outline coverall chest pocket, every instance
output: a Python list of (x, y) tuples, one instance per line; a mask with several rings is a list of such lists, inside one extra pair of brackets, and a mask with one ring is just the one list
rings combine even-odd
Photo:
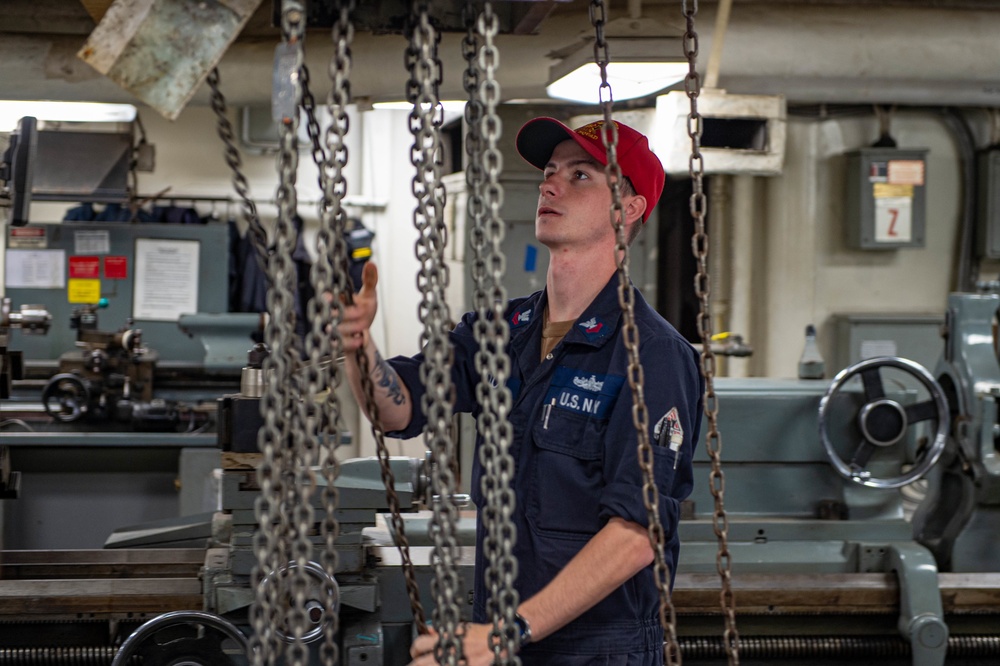
[(601, 420), (554, 408), (533, 427), (532, 433), (534, 462), (531, 466), (532, 484), (526, 513), (533, 530), (555, 537), (573, 539), (588, 539), (600, 529), (599, 511), (601, 494), (604, 485), (603, 474), (603, 445), (607, 423)]

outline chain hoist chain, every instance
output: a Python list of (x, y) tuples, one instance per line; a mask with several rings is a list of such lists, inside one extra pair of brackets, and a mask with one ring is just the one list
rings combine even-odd
[(240, 198), (244, 217), (248, 225), (248, 232), (260, 266), (265, 272), (269, 253), (268, 248), (267, 234), (260, 222), (255, 203), (250, 197), (248, 181), (243, 173), (241, 156), (235, 144), (233, 127), (228, 118), (226, 102), (220, 88), (220, 77), (217, 67), (208, 74), (207, 81), (211, 90), (211, 105), (217, 120), (217, 132), (225, 146), (225, 160), (231, 171), (234, 188)]
[[(645, 381), (639, 354), (640, 340), (635, 318), (634, 305), (635, 297), (629, 274), (629, 248), (625, 234), (624, 211), (621, 199), (621, 185), (623, 177), (617, 158), (618, 127), (612, 118), (613, 99), (611, 87), (607, 79), (607, 69), (610, 62), (609, 47), (603, 31), (608, 18), (604, 0), (591, 0), (590, 17), (595, 30), (594, 56), (601, 75), (599, 98), (604, 118), (601, 134), (607, 157), (605, 172), (612, 197), (610, 218), (616, 232), (616, 257), (619, 277), (618, 296), (623, 316), (623, 340), (628, 357), (627, 373), (633, 400), (632, 416), (637, 438), (637, 455), (643, 474), (643, 501), (649, 517), (647, 532), (654, 555), (653, 571), (659, 595), (660, 622), (665, 632), (664, 659), (666, 663), (680, 665), (682, 659), (676, 633), (676, 614), (670, 595), (670, 572), (665, 560), (664, 545), (666, 538), (659, 512), (659, 496), (654, 473), (654, 453), (650, 442), (648, 413), (644, 392)], [(643, 223), (639, 219), (634, 224)]]
[[(314, 522), (314, 511), (310, 499), (316, 483), (313, 465), (315, 454), (314, 444), (316, 432), (314, 397), (321, 387), (318, 380), (322, 371), (317, 358), (302, 375), (293, 372), (287, 377), (286, 390), (292, 394), (286, 401), (291, 409), (289, 423), (291, 451), (284, 474), (290, 481), (286, 488), (283, 516), (290, 520), (290, 562), (294, 562), (289, 581), (291, 593), (285, 632), (287, 645), (285, 660), (290, 666), (305, 666), (309, 658), (308, 648), (303, 639), (309, 623), (306, 606), (311, 580), (307, 569), (312, 557), (312, 544), (310, 536)], [(291, 69), (293, 107), (289, 117), (285, 117), (279, 125), (279, 158), (280, 182), (276, 198), (278, 205), (276, 256), (280, 254), (290, 268), (290, 278), (275, 274), (275, 283), (290, 288), (281, 298), (291, 297), (291, 316), (286, 318), (291, 344), (272, 348), (285, 355), (288, 367), (294, 369), (301, 356), (301, 344), (295, 332), (294, 291), (297, 287), (297, 271), (291, 255), (295, 247), (298, 233), (294, 220), (297, 212), (296, 177), (298, 162), (297, 136), (299, 125), (298, 110), (302, 104), (303, 41), (305, 36), (304, 8), (299, 0), (283, 0), (282, 29), (284, 40), (294, 53), (296, 66)], [(289, 598), (287, 592), (283, 590), (282, 599)]]
[[(317, 237), (318, 251), (321, 255), (329, 253), (332, 273), (330, 313), (312, 321), (331, 321), (333, 350), (342, 350), (342, 341), (337, 328), (342, 316), (341, 303), (352, 303), (354, 286), (350, 280), (348, 251), (344, 238), (347, 226), (347, 215), (342, 205), (347, 188), (344, 172), (348, 157), (346, 136), (349, 129), (350, 77), (352, 62), (350, 45), (355, 30), (349, 18), (355, 7), (355, 0), (339, 0), (336, 6), (338, 18), (333, 27), (334, 54), (329, 65), (329, 74), (332, 84), (327, 106), (332, 121), (324, 135), (325, 148), (319, 142), (319, 128), (311, 111), (306, 67), (303, 99), (309, 124), (308, 130), (313, 146), (313, 157), (317, 162), (323, 195), (320, 207), (321, 227)], [(415, 623), (421, 633), (427, 633), (426, 619), (419, 597), (419, 591), (391, 466), (378, 406), (374, 398), (374, 385), (371, 380), (368, 358), (362, 349), (356, 354), (365, 404), (375, 442), (395, 542), (400, 553), (406, 589)], [(324, 563), (328, 576), (332, 576), (336, 566), (335, 542), (337, 527), (336, 518), (330, 507), (336, 507), (336, 489), (332, 483), (336, 476), (337, 461), (332, 447), (324, 471), (327, 476), (324, 500), (328, 515), (323, 529), (327, 542)], [(335, 391), (341, 381), (338, 366), (334, 364), (327, 403), (329, 423), (334, 429), (334, 448), (340, 443), (340, 413)], [(326, 663), (336, 663), (336, 625), (326, 625), (324, 649), (330, 656)]]
[[(306, 116), (307, 135), (310, 139), (313, 162), (318, 166), (318, 180), (320, 191), (324, 193), (324, 179), (323, 166), (327, 161), (326, 152), (323, 145), (323, 135), (318, 121), (316, 117), (316, 102), (310, 88), (310, 76), (308, 66), (303, 62), (299, 74), (300, 84), (302, 92), (302, 108)], [(334, 54), (334, 59), (338, 58), (339, 54)], [(329, 203), (324, 199), (323, 206)]]
[(408, 124), (414, 137), (410, 158), (416, 171), (411, 188), (416, 200), (413, 218), (418, 235), (416, 253), (419, 264), (417, 283), (421, 295), (418, 310), (423, 329), (421, 337), (424, 359), (420, 367), (420, 378), (427, 389), (420, 404), (427, 419), (423, 437), (431, 453), (432, 513), (429, 528), (433, 544), (432, 562), (434, 570), (432, 589), (435, 596), (434, 623), (439, 635), (434, 654), (439, 664), (450, 666), (462, 659), (462, 637), (460, 631), (457, 525), (458, 511), (454, 501), (455, 481), (453, 470), (455, 447), (450, 433), (454, 394), (450, 373), (453, 359), (449, 338), (450, 314), (445, 298), (449, 275), (443, 257), (447, 234), (443, 216), (445, 194), (441, 179), (442, 146), (440, 133), (443, 111), (437, 93), (442, 70), (437, 51), (440, 34), (430, 23), (428, 1), (414, 2), (407, 61), (410, 77), (407, 87), (412, 108)]
[[(258, 594), (252, 614), (255, 632), (261, 633), (255, 662), (271, 664), (279, 660), (282, 636), (288, 644), (282, 662), (299, 665), (308, 660), (308, 651), (302, 639), (307, 623), (305, 608), (309, 577), (306, 567), (311, 556), (312, 507), (307, 498), (316, 481), (311, 478), (311, 454), (307, 445), (302, 398), (309, 399), (297, 384), (294, 371), (301, 347), (294, 330), (294, 291), (297, 277), (291, 256), (296, 236), (293, 219), (297, 205), (295, 191), (297, 156), (296, 138), (298, 115), (296, 110), (279, 123), (279, 185), (276, 195), (278, 210), (273, 253), (267, 266), (272, 285), (267, 296), (269, 319), (265, 331), (265, 340), (272, 352), (265, 361), (265, 372), (270, 376), (262, 401), (264, 424), (259, 436), (259, 448), (264, 454), (258, 473), (261, 495), (257, 501), (258, 532), (255, 536), (258, 560), (253, 577)], [(282, 58), (291, 57), (295, 64), (290, 71), (297, 72), (302, 59), (303, 13), (301, 4), (294, 0), (285, 0), (282, 7)], [(298, 76), (290, 76), (288, 81), (297, 107), (301, 96)]]
[[(345, 141), (349, 127), (347, 107), (350, 102), (351, 43), (354, 29), (349, 17), (354, 8), (353, 0), (337, 4), (338, 16), (331, 33), (335, 51), (328, 68), (332, 85), (327, 105), (332, 120), (323, 136), (326, 149), (319, 143), (319, 126), (311, 109), (314, 105), (307, 84), (307, 69), (303, 66), (303, 100), (309, 124), (308, 129), (313, 145), (313, 157), (317, 164), (323, 197), (320, 209), (320, 223), (317, 235), (317, 258), (309, 275), (316, 295), (308, 306), (313, 327), (307, 346), (312, 364), (317, 366), (324, 357), (336, 358), (343, 347), (338, 325), (342, 317), (342, 303), (351, 293), (344, 231), (347, 219), (341, 203), (346, 193), (345, 169), (348, 157)], [(328, 383), (329, 389), (324, 406), (322, 471), (325, 483), (322, 497), (324, 518), (321, 529), (325, 547), (322, 556), (322, 565), (329, 579), (335, 576), (338, 559), (336, 544), (339, 528), (336, 514), (339, 498), (335, 483), (340, 469), (335, 453), (342, 440), (342, 419), (337, 391), (342, 379), (339, 365), (331, 362)], [(337, 638), (339, 621), (333, 599), (326, 596), (324, 603), (324, 613), (330, 620), (323, 625), (322, 663), (335, 664), (340, 660)]]
[[(507, 293), (502, 283), (505, 270), (505, 259), (502, 250), (505, 228), (499, 212), (503, 202), (503, 188), (498, 179), (503, 167), (498, 145), (502, 127), (497, 111), (501, 91), (495, 76), (500, 57), (493, 40), (498, 32), (498, 20), (490, 2), (485, 2), (477, 21), (474, 5), (470, 0), (464, 10), (467, 33), (462, 47), (468, 66), (463, 80), (468, 97), (466, 108), (468, 165), (466, 179), (470, 192), (467, 205), (472, 222), (473, 274), (475, 286), (473, 301), (477, 312), (474, 334), (480, 346), (474, 362), (481, 376), (475, 393), (482, 410), (478, 418), (478, 427), (483, 439), (479, 453), (484, 472), (481, 483), (485, 504), (481, 515), (486, 531), (483, 545), (486, 568), (484, 574), (490, 594), (488, 609), (493, 625), (490, 639), (495, 664), (520, 664), (515, 618), (520, 597), (514, 586), (519, 566), (513, 555), (517, 532), (512, 519), (516, 501), (512, 487), (514, 461), (509, 450), (514, 432), (509, 420), (512, 398), (506, 383), (510, 373), (510, 359), (506, 349), (509, 338), (509, 327), (504, 316)], [(483, 42), (480, 49), (477, 31)]]
[(701, 149), (702, 118), (698, 111), (697, 102), (700, 91), (700, 77), (696, 70), (698, 39), (694, 20), (698, 10), (697, 0), (690, 3), (682, 0), (682, 10), (686, 20), (686, 30), (683, 37), (684, 51), (689, 64), (689, 70), (683, 83), (690, 103), (687, 128), (692, 147), (689, 162), (689, 172), (692, 183), (690, 210), (695, 223), (695, 233), (692, 240), (693, 253), (697, 261), (697, 274), (695, 280), (695, 291), (700, 301), (700, 310), (697, 320), (702, 343), (701, 368), (705, 381), (704, 412), (708, 422), (708, 431), (705, 438), (706, 448), (711, 460), (710, 491), (714, 499), (713, 527), (718, 541), (717, 568), (721, 581), (720, 605), (725, 619), (724, 641), (730, 666), (739, 663), (739, 637), (736, 625), (734, 595), (732, 590), (731, 557), (728, 546), (728, 520), (724, 505), (725, 479), (721, 464), (722, 439), (718, 427), (718, 399), (714, 389), (715, 357), (711, 348), (712, 330), (708, 257), (709, 245), (705, 220), (707, 201), (703, 186), (704, 166)]

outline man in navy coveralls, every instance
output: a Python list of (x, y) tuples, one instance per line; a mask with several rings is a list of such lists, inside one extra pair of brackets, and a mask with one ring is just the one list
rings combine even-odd
[[(640, 666), (662, 663), (663, 632), (658, 619), (659, 598), (654, 578), (634, 426), (616, 271), (616, 237), (608, 216), (612, 198), (604, 172), (606, 161), (599, 122), (573, 130), (552, 118), (535, 118), (521, 129), (515, 142), (521, 157), (542, 171), (535, 223), (536, 238), (551, 252), (544, 290), (509, 302), (505, 315), (510, 326), (512, 455), (515, 461), (517, 589), (521, 598), (518, 614), (522, 664), (624, 664)], [(634, 298), (661, 520), (666, 534), (665, 554), (672, 581), (678, 554), (679, 504), (692, 490), (692, 455), (701, 422), (702, 382), (695, 349), (636, 292)], [(419, 404), (425, 390), (418, 376), (422, 356), (382, 359), (368, 334), (375, 315), (377, 271), (369, 262), (354, 305), (347, 307), (340, 330), (344, 339), (349, 380), (362, 405), (359, 370), (351, 352), (363, 347), (368, 355), (383, 424), (390, 436), (419, 436), (426, 421)], [(631, 242), (650, 214), (663, 189), (664, 173), (645, 136), (618, 122), (621, 189), (626, 238)], [(469, 313), (452, 332), (456, 410), (477, 414), (474, 322), (477, 314)], [(473, 623), (465, 629), (464, 652), (469, 665), (492, 664), (482, 548), (483, 531), (480, 525), (477, 538)], [(412, 647), (413, 664), (433, 664), (434, 634), (417, 638)], [(482, 508), (481, 468), (476, 457), (471, 485), (475, 506)]]

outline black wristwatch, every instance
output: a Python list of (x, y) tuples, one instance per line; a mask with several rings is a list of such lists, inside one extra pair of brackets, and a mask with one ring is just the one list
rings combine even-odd
[(515, 613), (515, 618), (514, 618), (519, 634), (520, 644), (522, 647), (531, 643), (532, 638), (532, 634), (530, 625), (524, 617), (519, 613)]

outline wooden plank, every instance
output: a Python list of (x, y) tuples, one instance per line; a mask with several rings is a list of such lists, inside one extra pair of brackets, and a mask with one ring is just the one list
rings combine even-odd
[[(210, 3), (193, 0), (117, 0), (108, 9), (78, 54), (81, 59), (170, 120), (175, 120), (209, 72), (213, 69), (262, 0), (231, 0)], [(213, 26), (211, 30), (204, 30), (205, 25)]]
[(204, 562), (205, 549), (122, 549), (118, 550), (46, 550), (6, 551), (0, 552), (0, 579), (9, 580), (39, 579), (130, 578), (196, 577)]
[(0, 581), (0, 616), (14, 617), (63, 615), (68, 614), (107, 615), (125, 613), (161, 613), (173, 610), (199, 610), (203, 608), (202, 583), (197, 579), (152, 579), (132, 580), (103, 579), (99, 580)]
[[(899, 590), (896, 575), (889, 573), (855, 573), (851, 574), (783, 575), (751, 574), (734, 576), (732, 586), (738, 613), (797, 614), (820, 614), (899, 613)], [(951, 574), (945, 573), (938, 576), (944, 612), (948, 614), (979, 613), (1000, 613), (1000, 573)], [(681, 574), (676, 577), (672, 598), (678, 614), (720, 614), (720, 580), (715, 574)]]
[(80, 0), (84, 8), (93, 19), (95, 23), (99, 23), (114, 0)]
[(200, 548), (160, 548), (158, 549), (90, 549), (68, 550), (9, 550), (0, 552), (0, 564), (61, 563), (174, 563), (179, 562), (198, 563), (204, 560), (205, 550)]

